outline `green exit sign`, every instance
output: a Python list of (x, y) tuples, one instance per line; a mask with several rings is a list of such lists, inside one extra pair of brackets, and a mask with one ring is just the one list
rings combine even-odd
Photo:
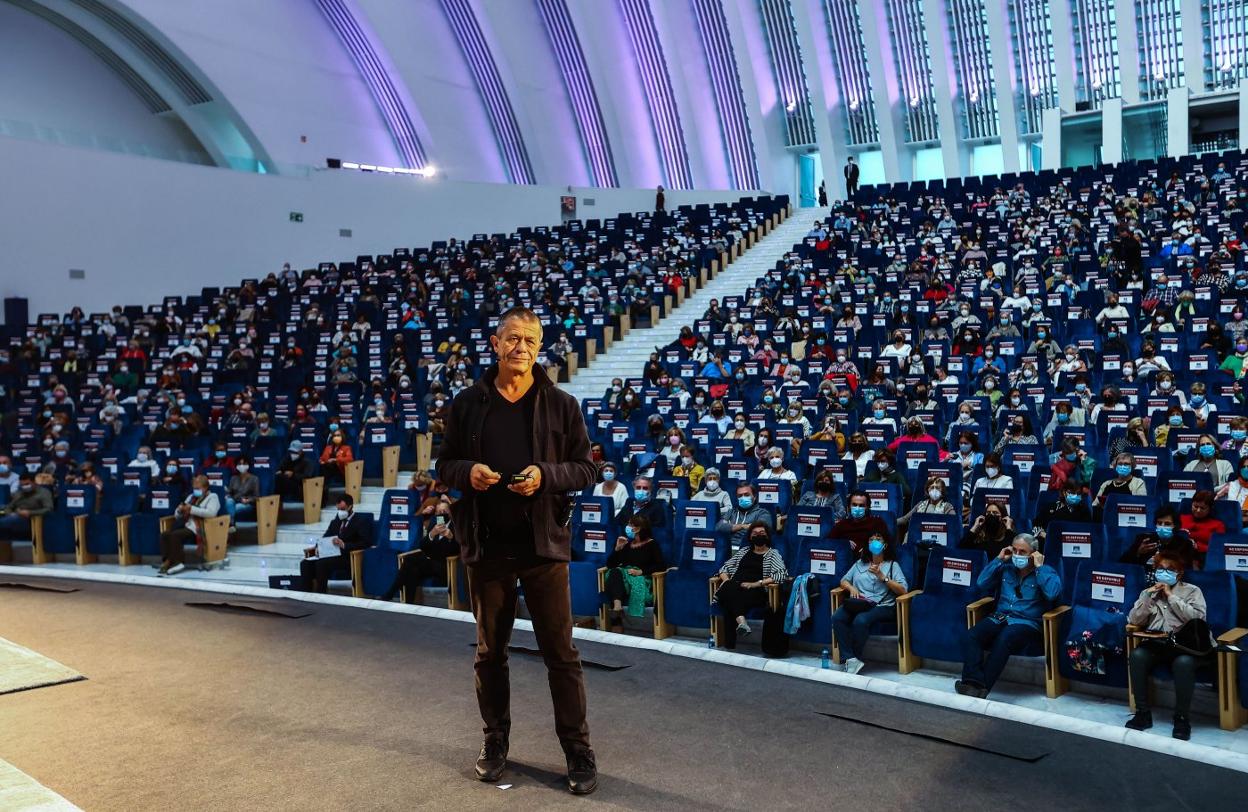
[(302, 212), (291, 211), (289, 215), (289, 222), (302, 223), (304, 218)]

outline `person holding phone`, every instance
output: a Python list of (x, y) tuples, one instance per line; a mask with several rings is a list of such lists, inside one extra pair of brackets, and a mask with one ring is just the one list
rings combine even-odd
[(847, 598), (832, 616), (832, 625), (837, 644), (843, 656), (849, 654), (844, 663), (846, 673), (857, 674), (864, 666), (863, 656), (872, 626), (877, 622), (895, 618), (896, 598), (908, 590), (906, 578), (896, 559), (894, 546), (886, 533), (873, 532), (855, 564), (847, 571), (840, 584)]
[(436, 465), (438, 479), (465, 495), (451, 507), (453, 525), (467, 571), (470, 600), (477, 627), (475, 687), (486, 736), (475, 765), (477, 779), (496, 783), (505, 771), (511, 722), (508, 648), (518, 597), (517, 582), (522, 585), (533, 628), (548, 671), (557, 734), (566, 757), (568, 791), (586, 795), (597, 788), (597, 771), (586, 719), (587, 700), (580, 655), (573, 641), (569, 576), (571, 492), (579, 492), (595, 482), (597, 474), (581, 409), (575, 398), (556, 387), (537, 362), (542, 346), (542, 323), (534, 311), (517, 306), (503, 313), (490, 341), (498, 361), (452, 401)]
[(1022, 532), (984, 568), (976, 581), (981, 594), (996, 592), (995, 612), (962, 634), (963, 674), (953, 687), (960, 694), (981, 698), (986, 697), (1003, 671), (1011, 655), (1020, 653), (1030, 645), (1041, 640), (1041, 617), (1061, 597), (1061, 577), (1038, 550), (1035, 536)]

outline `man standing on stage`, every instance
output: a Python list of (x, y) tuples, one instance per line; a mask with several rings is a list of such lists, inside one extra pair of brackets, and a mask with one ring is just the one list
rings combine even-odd
[(438, 479), (465, 494), (452, 506), (453, 524), (467, 570), (471, 604), (477, 625), (476, 692), (486, 738), (475, 765), (479, 780), (495, 783), (505, 769), (511, 720), (508, 649), (517, 603), (517, 581), (522, 585), (537, 642), (547, 667), (557, 732), (568, 762), (567, 787), (574, 794), (588, 794), (597, 788), (596, 762), (588, 738), (585, 686), (579, 652), (573, 643), (569, 580), (571, 492), (583, 490), (597, 479), (586, 428), (577, 400), (554, 385), (537, 363), (542, 341), (542, 325), (534, 312), (521, 306), (504, 312), (491, 341), (498, 363), (453, 401), (436, 464)]

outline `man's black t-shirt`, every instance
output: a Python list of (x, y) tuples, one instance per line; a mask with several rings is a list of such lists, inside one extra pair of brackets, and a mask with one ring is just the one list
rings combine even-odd
[(484, 552), (487, 557), (517, 557), (534, 554), (534, 541), (530, 513), (533, 497), (524, 497), (507, 489), (512, 476), (521, 472), (533, 462), (532, 434), (537, 385), (533, 385), (516, 403), (510, 402), (491, 385), (489, 409), (485, 419), (481, 438), (483, 463), (501, 475), (501, 480), (482, 494), (481, 519), (484, 531)]

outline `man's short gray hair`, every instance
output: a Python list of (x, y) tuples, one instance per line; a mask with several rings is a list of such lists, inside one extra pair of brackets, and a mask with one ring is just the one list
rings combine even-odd
[(536, 324), (539, 330), (539, 333), (543, 332), (543, 326), (541, 320), (535, 312), (527, 307), (517, 306), (509, 309), (501, 315), (496, 330), (496, 335), (501, 335), (507, 323), (512, 320), (519, 320), (531, 323)]
[(1014, 541), (1016, 543), (1021, 541), (1027, 544), (1030, 551), (1035, 552), (1038, 547), (1038, 541), (1034, 535), (1030, 533), (1020, 533), (1015, 536)]

